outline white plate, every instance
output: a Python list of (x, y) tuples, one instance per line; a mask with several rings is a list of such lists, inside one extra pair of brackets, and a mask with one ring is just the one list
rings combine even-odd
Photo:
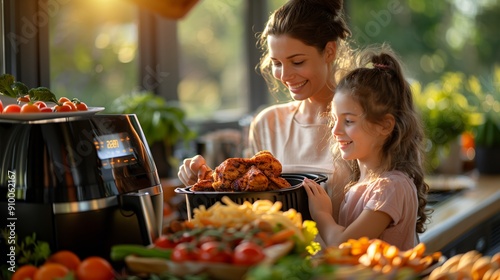
[(0, 119), (17, 120), (29, 121), (30, 120), (38, 120), (58, 118), (69, 117), (83, 116), (88, 115), (93, 115), (104, 110), (104, 107), (89, 107), (87, 111), (78, 111), (64, 112), (30, 113), (4, 113), (0, 114)]

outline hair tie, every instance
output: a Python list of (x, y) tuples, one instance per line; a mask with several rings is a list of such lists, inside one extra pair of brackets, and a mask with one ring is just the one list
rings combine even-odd
[(390, 69), (389, 65), (374, 63), (373, 66), (374, 68), (385, 69)]

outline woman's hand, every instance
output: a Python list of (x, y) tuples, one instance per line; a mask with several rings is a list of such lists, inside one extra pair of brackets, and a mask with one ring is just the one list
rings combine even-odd
[(197, 155), (192, 158), (188, 158), (184, 159), (183, 164), (179, 167), (178, 176), (179, 180), (186, 186), (194, 185), (198, 180), (199, 177), (204, 175), (211, 170), (206, 164), (206, 161), (203, 156)]
[(332, 202), (329, 196), (324, 188), (311, 179), (305, 178), (303, 184), (308, 196), (309, 208), (312, 219), (317, 219), (314, 217), (319, 217), (320, 215), (325, 214), (332, 216), (333, 207)]

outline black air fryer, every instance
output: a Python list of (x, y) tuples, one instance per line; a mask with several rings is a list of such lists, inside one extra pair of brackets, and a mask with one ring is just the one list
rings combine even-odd
[[(60, 118), (32, 121), (0, 120), (0, 229), (17, 236), (17, 247), (27, 237), (35, 233), (37, 240), (49, 242), (52, 253), (64, 249), (71, 250), (83, 258), (94, 254), (109, 259), (110, 247), (116, 244), (139, 244), (148, 245), (161, 234), (163, 205), (162, 190), (154, 162), (139, 123), (135, 115), (94, 115), (80, 117)], [(13, 245), (11, 240), (0, 239), (1, 252), (8, 252)], [(8, 256), (2, 253), (0, 259)]]

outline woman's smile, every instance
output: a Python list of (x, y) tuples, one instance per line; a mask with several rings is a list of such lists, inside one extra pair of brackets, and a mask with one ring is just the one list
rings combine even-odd
[(287, 85), (290, 91), (294, 92), (299, 90), (304, 87), (307, 83), (309, 81), (307, 81), (307, 80), (300, 83), (293, 84), (287, 83)]

